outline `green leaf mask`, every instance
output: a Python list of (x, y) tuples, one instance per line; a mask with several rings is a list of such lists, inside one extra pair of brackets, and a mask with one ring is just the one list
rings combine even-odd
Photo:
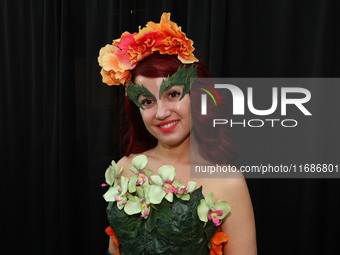
[(150, 97), (156, 100), (155, 96), (145, 87), (142, 85), (135, 85), (134, 83), (130, 82), (129, 81), (129, 85), (126, 89), (127, 94), (130, 100), (132, 100), (137, 106), (138, 107), (144, 110), (143, 106), (142, 105), (138, 100), (139, 96), (141, 95), (145, 95), (146, 97)]
[(190, 91), (192, 83), (190, 81), (191, 78), (197, 78), (197, 68), (192, 65), (188, 68), (187, 69), (185, 65), (180, 67), (179, 67), (177, 71), (162, 82), (160, 89), (159, 95), (159, 99), (164, 92), (169, 90), (174, 86), (183, 86), (183, 91), (180, 100)]
[[(180, 100), (190, 91), (192, 85), (191, 78), (197, 78), (197, 68), (192, 65), (187, 69), (185, 65), (179, 67), (177, 71), (172, 75), (163, 80), (160, 87), (159, 96), (160, 99), (162, 94), (170, 89), (175, 86), (183, 86), (183, 91)], [(142, 85), (135, 84), (129, 81), (129, 85), (126, 89), (127, 94), (130, 100), (131, 100), (140, 108), (144, 110), (143, 106), (141, 104), (138, 100), (140, 95), (145, 95), (146, 97), (150, 97), (156, 100), (155, 96), (145, 87)]]

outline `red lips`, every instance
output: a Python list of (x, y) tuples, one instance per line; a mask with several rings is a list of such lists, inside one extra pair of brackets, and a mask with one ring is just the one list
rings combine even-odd
[(179, 121), (180, 120), (168, 120), (170, 121), (166, 121), (158, 123), (157, 126), (163, 133), (168, 133), (174, 130), (176, 127)]

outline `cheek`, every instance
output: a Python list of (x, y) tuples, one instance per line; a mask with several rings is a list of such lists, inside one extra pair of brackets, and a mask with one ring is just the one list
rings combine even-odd
[(184, 116), (190, 116), (191, 109), (190, 100), (190, 96), (189, 98), (187, 94), (185, 98), (184, 98), (179, 102), (178, 109)]
[(140, 109), (140, 113), (143, 121), (145, 125), (147, 125), (151, 123), (152, 119), (152, 114), (150, 110), (151, 109), (146, 109), (144, 110)]
[(146, 110), (140, 109), (140, 112), (142, 119), (144, 122), (145, 123), (146, 116), (145, 111)]

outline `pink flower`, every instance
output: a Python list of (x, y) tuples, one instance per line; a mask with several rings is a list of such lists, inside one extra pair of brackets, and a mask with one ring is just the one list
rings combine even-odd
[(162, 187), (163, 185), (165, 193), (168, 194), (170, 192), (176, 194), (177, 192), (176, 186), (175, 188), (172, 184), (173, 182), (173, 181), (169, 179), (167, 180), (166, 181), (166, 182), (161, 184)]
[(216, 210), (213, 208), (210, 209), (211, 213), (207, 215), (209, 220), (212, 220), (215, 226), (217, 226), (221, 225), (222, 221), (218, 218), (218, 216), (222, 216), (223, 215), (223, 211), (221, 210)]
[(147, 204), (146, 203), (145, 199), (141, 199), (140, 202), (142, 203), (141, 208), (141, 217), (142, 217), (146, 219), (148, 217), (150, 210), (150, 206)]

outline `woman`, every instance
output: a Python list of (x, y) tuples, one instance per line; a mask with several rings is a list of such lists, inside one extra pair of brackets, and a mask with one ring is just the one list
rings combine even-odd
[[(111, 187), (103, 197), (108, 201), (112, 201), (108, 208), (108, 215), (111, 226), (118, 235), (120, 246), (110, 238), (109, 252), (113, 254), (148, 254), (220, 254), (223, 242), (223, 254), (256, 254), (255, 226), (251, 202), (246, 184), (241, 175), (236, 178), (190, 178), (190, 163), (197, 162), (204, 164), (218, 163), (229, 164), (235, 157), (235, 149), (229, 141), (223, 126), (219, 128), (219, 132), (213, 135), (204, 133), (204, 123), (201, 116), (190, 109), (193, 103), (190, 99), (197, 90), (190, 90), (192, 84), (189, 78), (210, 77), (207, 69), (194, 57), (192, 43), (175, 23), (170, 21), (170, 14), (164, 13), (160, 23), (149, 22), (145, 28), (134, 34), (124, 33), (120, 39), (114, 41), (113, 45), (107, 46), (101, 50), (99, 60), (102, 70), (103, 81), (109, 85), (125, 84), (128, 98), (124, 107), (126, 113), (127, 131), (125, 139), (127, 148), (125, 156), (117, 164), (113, 163), (106, 173), (106, 181)], [(149, 176), (149, 169), (160, 172), (156, 177)], [(210, 206), (211, 198), (216, 201), (216, 207)], [(222, 236), (221, 241), (216, 243), (217, 236)], [(207, 150), (207, 144), (215, 144)], [(139, 231), (131, 229), (131, 223)], [(184, 209), (187, 205), (194, 211)], [(175, 218), (179, 215), (183, 215), (182, 219)], [(165, 175), (168, 180), (161, 180)], [(219, 228), (222, 232), (215, 231)]]

